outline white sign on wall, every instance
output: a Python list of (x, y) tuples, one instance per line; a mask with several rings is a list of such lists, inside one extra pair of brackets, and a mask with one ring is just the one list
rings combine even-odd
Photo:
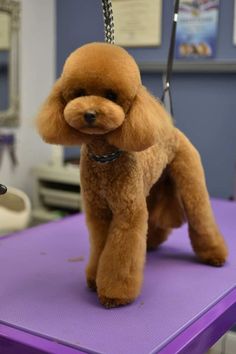
[(161, 44), (161, 34), (162, 4), (162, 0), (113, 0), (112, 2), (115, 30), (115, 44), (123, 46), (157, 46)]
[(200, 58), (211, 58), (216, 57), (218, 40), (218, 20), (219, 16), (220, 0), (181, 0), (180, 3), (179, 13), (176, 36), (176, 58), (180, 59), (183, 58), (195, 59)]
[(10, 15), (6, 12), (0, 12), (0, 50), (6, 50), (10, 48)]

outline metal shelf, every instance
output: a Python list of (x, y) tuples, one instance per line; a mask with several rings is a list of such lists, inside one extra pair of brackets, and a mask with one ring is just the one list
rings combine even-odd
[(75, 209), (81, 209), (81, 195), (78, 193), (65, 191), (63, 190), (56, 190), (48, 188), (42, 187), (40, 185), (39, 190), (39, 196), (41, 196), (43, 201), (45, 205), (50, 206), (57, 206)]
[[(177, 73), (236, 73), (236, 61), (220, 61), (217, 60), (213, 61), (176, 61), (173, 67), (173, 71)], [(166, 71), (166, 62), (139, 62), (138, 65), (140, 69), (141, 73), (147, 74), (150, 73), (162, 73)]]

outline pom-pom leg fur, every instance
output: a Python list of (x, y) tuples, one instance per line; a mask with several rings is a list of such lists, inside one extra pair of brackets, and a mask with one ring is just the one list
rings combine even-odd
[(128, 216), (125, 211), (119, 214), (115, 214), (110, 227), (109, 233), (105, 247), (100, 258), (96, 280), (97, 284), (97, 289), (99, 298), (102, 304), (107, 307), (112, 307), (127, 304), (133, 301), (139, 294), (141, 288), (143, 276), (143, 269), (145, 260), (146, 246), (147, 218), (147, 212), (144, 203), (142, 207), (138, 205), (133, 208), (131, 216), (129, 209)]
[(132, 211), (132, 216), (130, 215), (131, 211), (130, 209), (127, 216), (125, 212), (114, 214), (112, 221), (108, 217), (104, 219), (104, 214), (102, 217), (102, 211), (91, 214), (87, 220), (90, 232), (90, 257), (86, 272), (88, 286), (93, 290), (97, 290), (100, 301), (104, 306), (108, 308), (127, 304), (131, 302), (138, 296), (142, 284), (144, 261), (145, 261), (146, 245), (147, 219), (147, 212), (144, 203), (142, 207), (136, 206)]
[(87, 221), (90, 231), (90, 255), (89, 262), (87, 266), (86, 271), (87, 282), (88, 286), (91, 290), (96, 291), (97, 287), (96, 284), (96, 280), (97, 270), (99, 259), (105, 245), (111, 220), (109, 213), (101, 209), (94, 209), (91, 205), (91, 208), (87, 207)]

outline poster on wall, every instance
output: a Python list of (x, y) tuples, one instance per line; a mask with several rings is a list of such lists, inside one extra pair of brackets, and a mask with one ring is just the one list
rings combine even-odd
[(161, 30), (162, 8), (162, 0), (112, 0), (113, 13), (115, 29), (115, 44), (123, 46), (135, 47), (146, 46), (157, 46), (161, 45)]
[(176, 46), (175, 55), (177, 59), (189, 59), (210, 58), (214, 58), (216, 55), (218, 28), (219, 6), (220, 0), (180, 0), (180, 5), (176, 36)]

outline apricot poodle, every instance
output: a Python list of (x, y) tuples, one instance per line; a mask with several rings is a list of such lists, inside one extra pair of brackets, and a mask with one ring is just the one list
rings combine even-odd
[(81, 182), (85, 212), (90, 235), (90, 257), (86, 272), (88, 286), (96, 291), (101, 303), (108, 308), (130, 303), (139, 295), (142, 283), (146, 248), (153, 249), (166, 240), (172, 228), (180, 226), (187, 219), (192, 247), (199, 259), (204, 262), (216, 266), (222, 266), (227, 256), (227, 248), (214, 219), (205, 182), (204, 174), (199, 154), (183, 133), (174, 126), (172, 120), (160, 102), (153, 97), (142, 84), (138, 67), (133, 58), (121, 47), (104, 43), (92, 43), (83, 46), (72, 53), (66, 60), (62, 74), (42, 108), (37, 119), (38, 130), (45, 141), (52, 144), (81, 145)]

